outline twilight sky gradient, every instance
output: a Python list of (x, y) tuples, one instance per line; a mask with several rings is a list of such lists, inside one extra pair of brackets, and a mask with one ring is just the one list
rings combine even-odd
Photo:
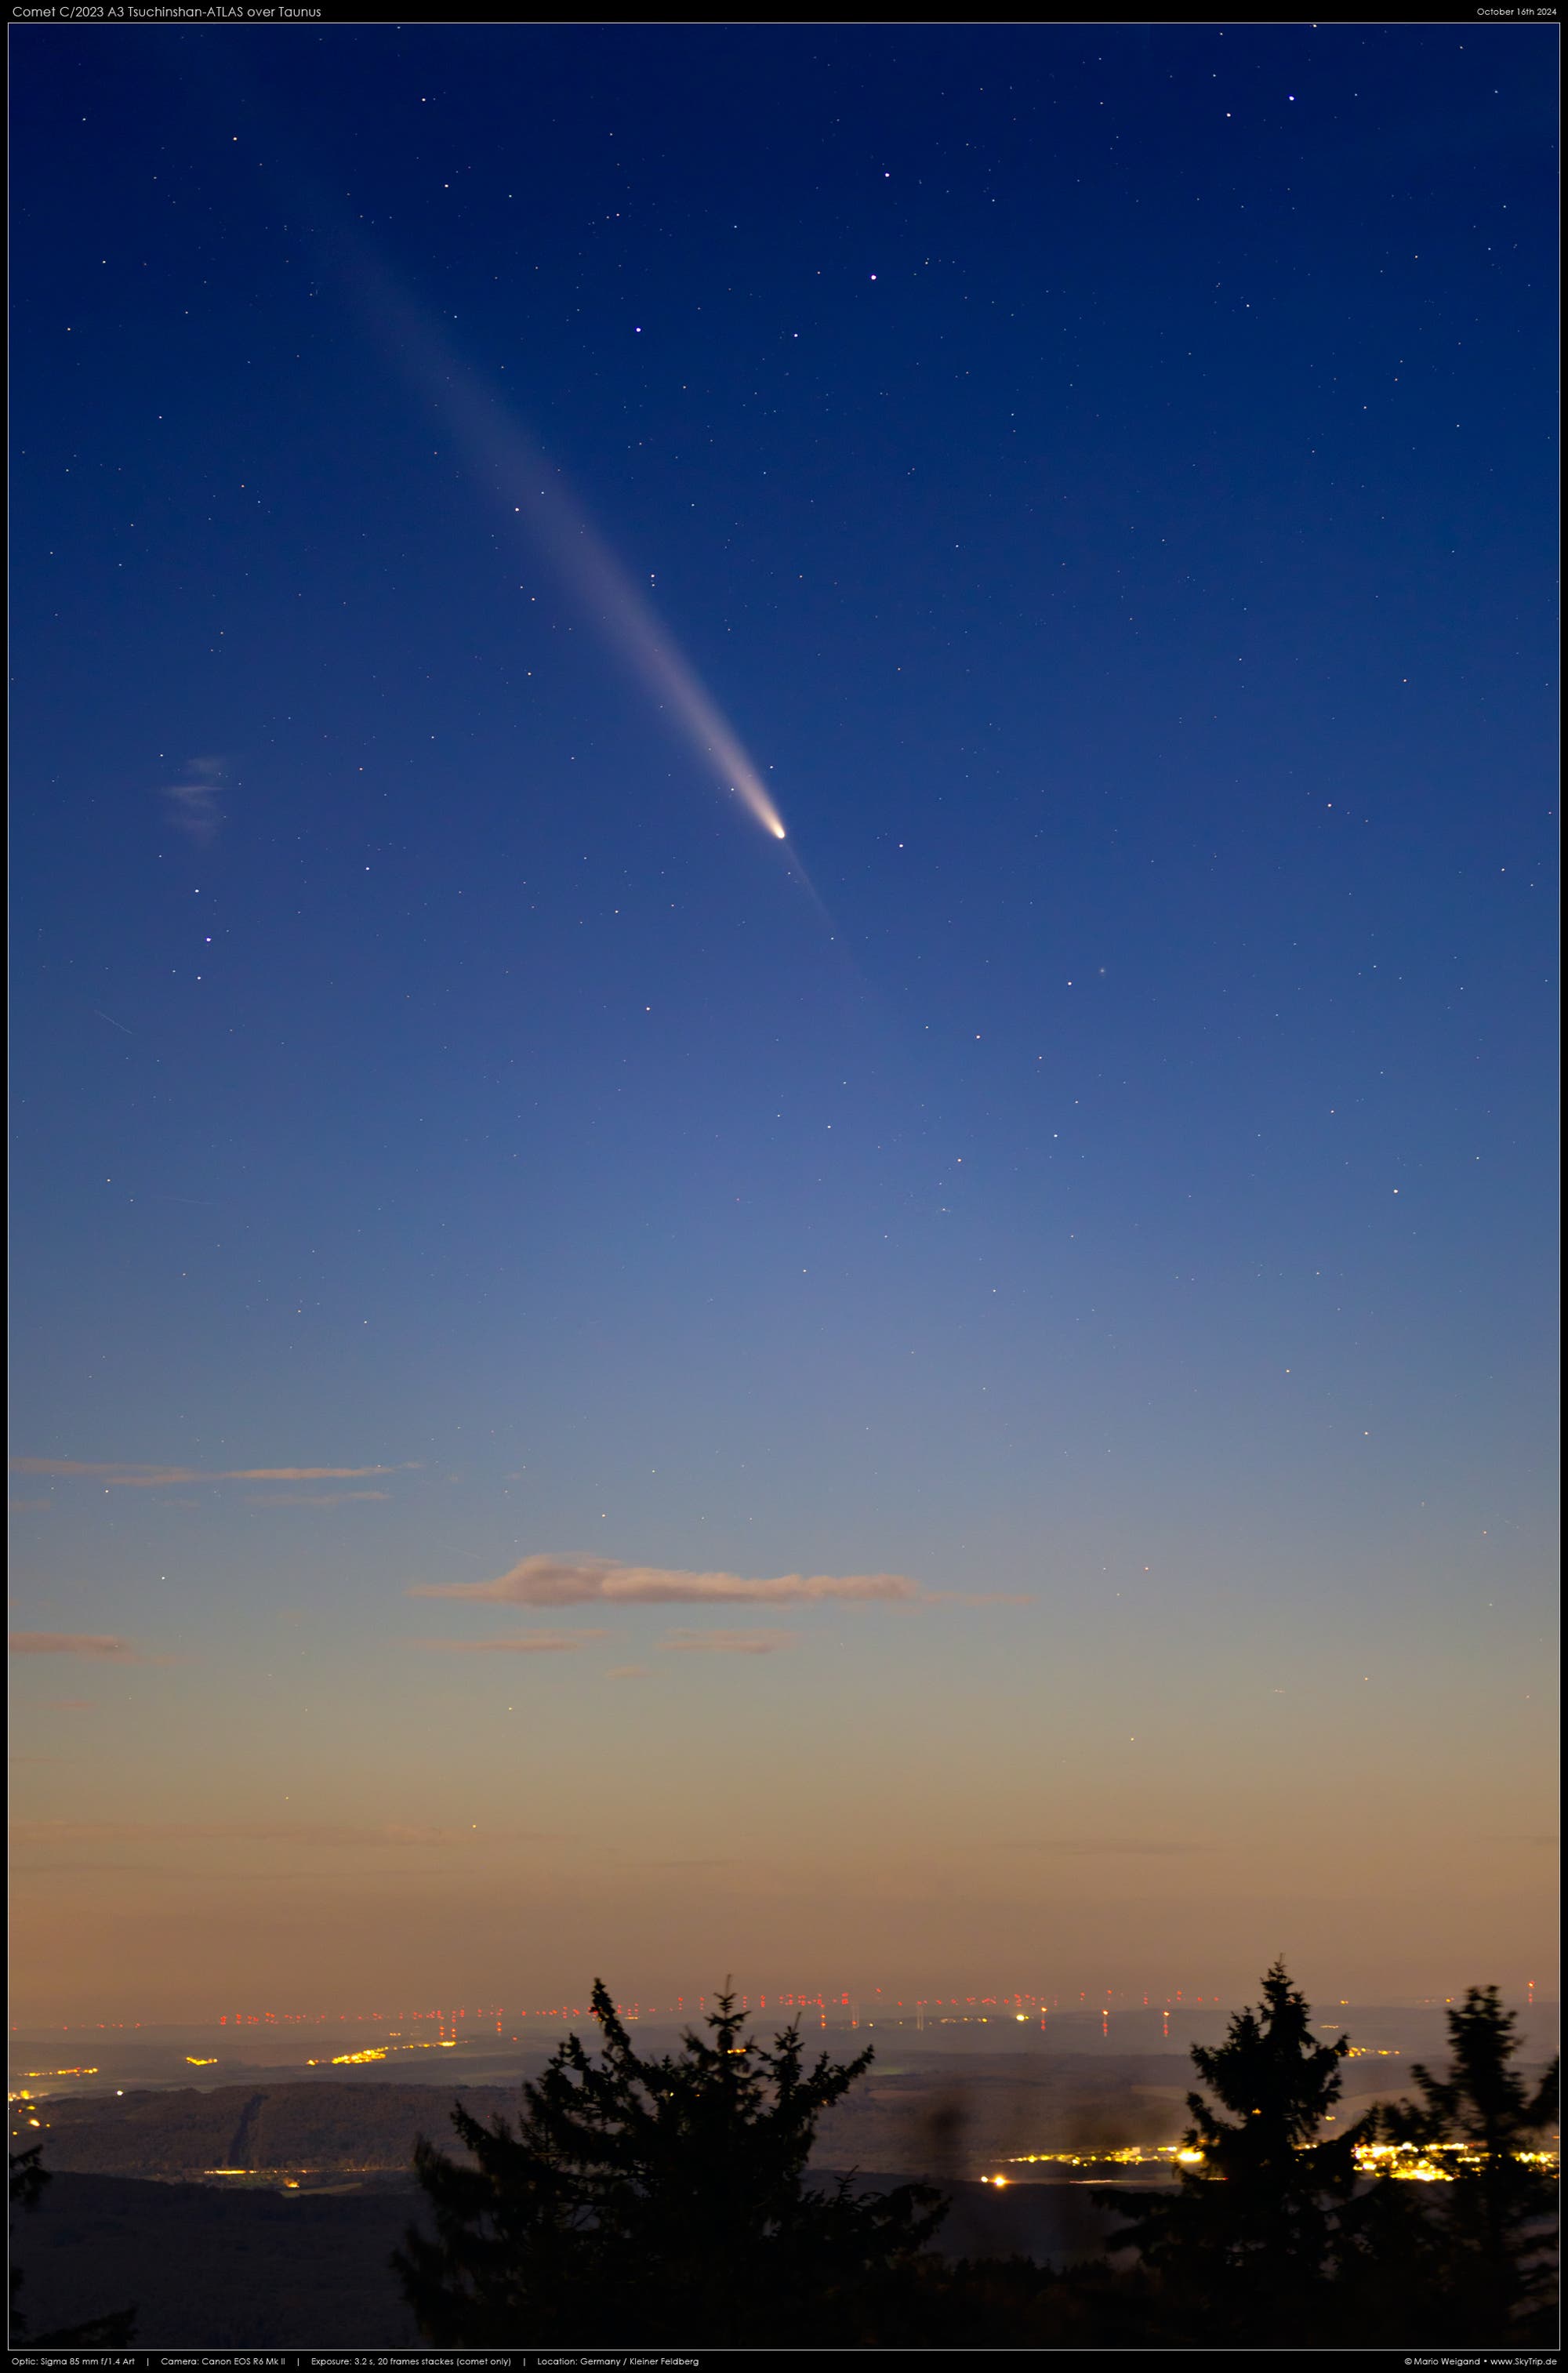
[(1312, 1993), (1362, 1999), (1551, 1981), (1552, 1610), (1554, 29), (474, 29), (14, 32), (15, 2015), (26, 2020), (548, 1995), (551, 1988), (995, 1986), (1240, 1993), (1280, 1949)]

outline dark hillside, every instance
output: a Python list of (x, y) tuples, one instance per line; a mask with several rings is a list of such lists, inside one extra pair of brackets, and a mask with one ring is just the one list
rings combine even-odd
[[(257, 2170), (354, 2172), (410, 2169), (417, 2133), (447, 2139), (453, 2087), (390, 2085), (362, 2086), (296, 2083), (265, 2087), (162, 2089), (108, 2098), (100, 2095), (29, 2104), (41, 2126), (20, 2122), (13, 2105), (11, 2148), (41, 2140), (50, 2169), (158, 2178), (198, 2177), (214, 2168), (238, 2167)], [(478, 2118), (516, 2110), (517, 2087), (462, 2087), (462, 2096)]]
[[(22, 2299), (32, 2331), (43, 2332), (135, 2302), (138, 2346), (158, 2348), (385, 2348), (413, 2345), (418, 2337), (387, 2260), (411, 2221), (423, 2221), (424, 2200), (414, 2185), (337, 2197), (65, 2173), (50, 2182), (38, 2211), (18, 2223), (17, 2261), (25, 2274)], [(1056, 2263), (1098, 2254), (1116, 2222), (1090, 2203), (1085, 2186), (1022, 2184), (1000, 2194), (976, 2183), (952, 2186), (953, 2207), (941, 2240), (949, 2257), (1021, 2252)], [(867, 2178), (868, 2189), (893, 2179)]]
[(418, 2337), (387, 2260), (409, 2222), (421, 2215), (422, 2203), (415, 2192), (330, 2198), (61, 2173), (47, 2186), (38, 2211), (19, 2222), (14, 2243), (30, 2332), (43, 2333), (135, 2302), (137, 2346), (220, 2348), (410, 2345)]
[[(252, 2082), (207, 2088), (170, 2087), (12, 2103), (11, 2148), (42, 2141), (50, 2168), (148, 2178), (197, 2178), (222, 2167), (298, 2177), (409, 2172), (417, 2133), (451, 2147), (450, 2110), (457, 2097), (483, 2122), (518, 2112), (517, 2083), (441, 2084), (277, 2078), (261, 2071)], [(1174, 2141), (1186, 2124), (1190, 2067), (1176, 2055), (1129, 2055), (1115, 2060), (1067, 2054), (1048, 2059), (928, 2057), (914, 2064), (873, 2066), (865, 2084), (823, 2114), (813, 2163), (957, 2179), (1002, 2170), (1010, 2160), (1035, 2150), (1101, 2151)], [(1347, 2070), (1346, 2113), (1394, 2084), (1386, 2063), (1363, 2061)]]

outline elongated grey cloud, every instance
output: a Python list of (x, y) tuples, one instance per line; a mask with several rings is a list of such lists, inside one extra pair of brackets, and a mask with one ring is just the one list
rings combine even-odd
[(146, 1475), (159, 1479), (188, 1479), (190, 1470), (172, 1467), (123, 1462), (82, 1461), (12, 1455), (8, 1459), (8, 1471), (18, 1474), (78, 1478), (115, 1478), (123, 1476)]
[(414, 1585), (408, 1596), (538, 1606), (588, 1603), (779, 1603), (843, 1600), (919, 1602), (921, 1587), (910, 1578), (892, 1573), (835, 1575), (785, 1575), (757, 1580), (722, 1572), (691, 1572), (631, 1565), (599, 1558), (570, 1559), (540, 1554), (525, 1558), (507, 1572), (487, 1583)]
[(554, 1834), (508, 1828), (487, 1829), (475, 1825), (454, 1829), (426, 1825), (359, 1825), (302, 1822), (241, 1821), (189, 1822), (61, 1820), (19, 1820), (10, 1824), (10, 1837), (20, 1846), (232, 1842), (313, 1844), (358, 1848), (377, 1846), (435, 1846), (505, 1842), (541, 1842)]
[(1186, 1856), (1207, 1851), (1196, 1842), (1110, 1839), (1079, 1838), (1046, 1840), (1015, 1840), (1009, 1841), (1007, 1850), (1079, 1857), (1097, 1857), (1110, 1855), (1150, 1857)]
[(86, 1461), (14, 1455), (7, 1463), (12, 1473), (75, 1479), (100, 1479), (107, 1487), (154, 1488), (209, 1481), (284, 1481), (294, 1482), (360, 1479), (409, 1471), (417, 1462), (405, 1462), (401, 1467), (382, 1465), (361, 1467), (292, 1467), (235, 1470), (199, 1470), (182, 1466), (122, 1461)]
[(128, 1640), (110, 1635), (75, 1635), (41, 1632), (20, 1632), (8, 1635), (9, 1653), (27, 1655), (61, 1654), (100, 1660), (138, 1661), (138, 1653)]
[(436, 1651), (462, 1654), (517, 1654), (566, 1652), (575, 1650), (586, 1642), (602, 1639), (609, 1635), (602, 1628), (591, 1628), (569, 1633), (534, 1633), (471, 1642), (446, 1640), (426, 1640), (416, 1643), (424, 1648)]
[(1006, 1592), (981, 1592), (930, 1591), (921, 1594), (922, 1605), (956, 1604), (969, 1607), (987, 1606), (1024, 1606), (1033, 1603), (1028, 1594)]
[(193, 758), (184, 767), (181, 781), (162, 786), (159, 794), (167, 804), (170, 817), (189, 837), (205, 846), (213, 842), (223, 817), (217, 796), (225, 779), (225, 761), (219, 757)]
[(717, 1630), (679, 1633), (659, 1643), (664, 1651), (674, 1653), (701, 1653), (737, 1655), (764, 1655), (790, 1649), (797, 1644), (797, 1635), (789, 1631)]
[(245, 1505), (276, 1508), (333, 1507), (350, 1502), (384, 1502), (392, 1496), (384, 1490), (368, 1490), (343, 1492), (313, 1493), (247, 1494)]

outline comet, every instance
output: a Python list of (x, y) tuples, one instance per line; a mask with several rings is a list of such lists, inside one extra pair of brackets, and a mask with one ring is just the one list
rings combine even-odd
[(575, 599), (617, 657), (677, 727), (708, 771), (772, 838), (784, 843), (787, 831), (759, 771), (738, 734), (644, 593), (633, 581), (569, 491), (560, 473), (501, 394), (460, 358), (446, 334), (357, 240), (348, 276), (380, 338), (407, 377), (439, 408), (474, 461), (496, 484), (504, 508), (546, 552)]

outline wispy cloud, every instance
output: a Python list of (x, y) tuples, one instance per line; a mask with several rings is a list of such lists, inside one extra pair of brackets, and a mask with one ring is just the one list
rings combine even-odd
[[(355, 1479), (412, 1471), (418, 1462), (359, 1467), (291, 1467), (231, 1470), (202, 1470), (181, 1466), (121, 1461), (88, 1461), (17, 1456), (8, 1461), (11, 1473), (101, 1480), (107, 1488), (161, 1488), (202, 1482), (298, 1482)], [(386, 1497), (384, 1493), (334, 1495), (340, 1497)], [(273, 1504), (288, 1504), (269, 1495)]]
[(738, 1857), (694, 1857), (673, 1858), (653, 1861), (638, 1858), (638, 1868), (645, 1870), (732, 1869), (743, 1867)]
[(188, 1477), (190, 1470), (168, 1467), (154, 1467), (125, 1462), (89, 1462), (12, 1455), (8, 1459), (8, 1471), (17, 1474), (82, 1478), (106, 1478), (137, 1474), (173, 1479)]
[(357, 1478), (409, 1471), (417, 1462), (404, 1462), (399, 1467), (380, 1465), (352, 1467), (331, 1467), (261, 1468), (245, 1470), (222, 1470), (195, 1479), (258, 1481), (266, 1480), (293, 1481)]
[(679, 1633), (659, 1643), (664, 1651), (748, 1655), (764, 1655), (790, 1649), (797, 1644), (797, 1634), (788, 1631), (716, 1630)]
[(650, 1677), (653, 1668), (637, 1664), (632, 1664), (608, 1668), (605, 1677), (616, 1678), (642, 1677)]
[(160, 786), (158, 794), (166, 803), (170, 820), (194, 841), (206, 846), (212, 842), (224, 817), (218, 798), (226, 777), (226, 763), (220, 756), (191, 759), (183, 768), (180, 781)]
[(415, 1643), (428, 1650), (462, 1654), (551, 1653), (574, 1650), (585, 1642), (609, 1636), (603, 1630), (591, 1628), (570, 1633), (534, 1633), (472, 1642), (443, 1640), (426, 1640)]
[(1097, 1857), (1110, 1855), (1154, 1857), (1192, 1855), (1208, 1850), (1197, 1842), (1094, 1838), (1007, 1841), (1005, 1850), (1081, 1857)]
[(473, 1584), (415, 1585), (408, 1596), (538, 1606), (591, 1603), (776, 1603), (846, 1600), (919, 1601), (920, 1585), (907, 1577), (891, 1573), (805, 1576), (796, 1573), (757, 1580), (731, 1573), (658, 1569), (595, 1558), (570, 1559), (541, 1554), (530, 1556), (496, 1580)]
[(98, 1660), (146, 1661), (128, 1640), (110, 1635), (79, 1635), (41, 1632), (18, 1632), (8, 1635), (9, 1653), (21, 1655), (62, 1654)]
[(970, 1607), (988, 1606), (1022, 1606), (1033, 1604), (1029, 1594), (1000, 1592), (928, 1591), (921, 1594), (921, 1603), (926, 1605), (953, 1604)]
[(347, 1847), (409, 1846), (450, 1848), (463, 1843), (547, 1842), (554, 1833), (475, 1826), (448, 1828), (433, 1825), (300, 1823), (261, 1821), (167, 1822), (153, 1821), (22, 1820), (10, 1824), (11, 1838), (20, 1846), (245, 1842)]
[(383, 1502), (392, 1496), (384, 1490), (371, 1490), (330, 1493), (246, 1494), (246, 1504), (255, 1506), (297, 1508), (301, 1507), (333, 1507), (349, 1502)]

